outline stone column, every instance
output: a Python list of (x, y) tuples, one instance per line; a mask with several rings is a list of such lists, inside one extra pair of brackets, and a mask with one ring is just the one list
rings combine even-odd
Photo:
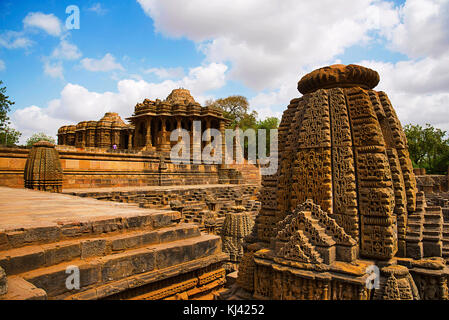
[(164, 117), (162, 117), (161, 120), (161, 143), (160, 150), (164, 152), (169, 152), (170, 150), (170, 146), (169, 141), (167, 141), (166, 121), (167, 119)]
[(192, 156), (193, 158), (194, 154), (195, 151), (199, 153), (196, 158), (197, 159), (191, 158), (195, 160), (195, 164), (198, 164), (198, 161), (202, 160), (199, 157), (201, 156), (202, 148), (202, 143), (201, 139), (202, 135), (202, 127), (196, 135), (199, 136), (199, 139), (195, 140), (195, 138), (193, 134), (194, 129), (194, 125), (193, 121), (199, 120), (194, 118), (193, 120), (192, 118)]
[(128, 149), (133, 149), (133, 133), (131, 132), (129, 132), (128, 139)]
[(225, 122), (222, 120), (220, 120), (219, 125), (219, 129), (221, 136), (222, 140), (221, 145), (222, 143), (221, 149), (222, 153), (221, 158), (222, 159), (221, 162), (220, 168), (224, 168), (225, 166), (225, 161), (226, 153), (225, 155), (226, 149), (225, 130)]
[(149, 118), (147, 122), (146, 133), (146, 147), (152, 147), (151, 136), (151, 122), (152, 118)]

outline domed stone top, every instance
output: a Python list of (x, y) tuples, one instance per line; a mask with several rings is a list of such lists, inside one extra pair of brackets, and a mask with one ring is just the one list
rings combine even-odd
[(54, 148), (55, 146), (54, 144), (48, 141), (44, 140), (41, 140), (39, 141), (34, 144), (33, 143), (33, 147), (43, 147)]
[(319, 89), (328, 89), (338, 87), (342, 88), (349, 87), (355, 87), (357, 86), (366, 89), (373, 89), (378, 83), (380, 79), (378, 73), (371, 69), (361, 66), (352, 64), (348, 65), (336, 64), (315, 70), (301, 78), (297, 87), (300, 93), (305, 94), (310, 93)]
[(177, 89), (174, 89), (167, 97), (165, 101), (171, 103), (181, 102), (187, 101), (187, 103), (196, 103), (189, 90), (181, 88)]
[(109, 122), (113, 125), (112, 126), (122, 127), (126, 127), (128, 125), (126, 125), (118, 114), (119, 113), (112, 112), (108, 112), (97, 122)]

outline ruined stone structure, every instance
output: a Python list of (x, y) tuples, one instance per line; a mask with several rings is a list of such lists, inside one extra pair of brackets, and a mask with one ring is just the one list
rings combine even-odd
[[(84, 121), (72, 126), (63, 126), (58, 131), (58, 145), (74, 146), (78, 148), (96, 148), (111, 149), (114, 145), (119, 149), (146, 151), (169, 152), (171, 146), (177, 142), (170, 142), (170, 135), (173, 130), (180, 128), (189, 130), (191, 147), (194, 148), (193, 129), (193, 121), (201, 121), (200, 140), (206, 129), (218, 129), (224, 135), (225, 126), (230, 121), (224, 118), (221, 110), (213, 107), (203, 107), (195, 101), (188, 89), (174, 89), (165, 100), (156, 99), (155, 101), (146, 99), (141, 103), (136, 104), (133, 115), (129, 118), (131, 124), (125, 124), (117, 113), (108, 113), (99, 121)], [(201, 141), (197, 148), (203, 148), (205, 143)]]
[(214, 234), (220, 235), (226, 214), (230, 212), (234, 212), (236, 206), (243, 208), (245, 212), (254, 217), (260, 209), (260, 203), (256, 200), (259, 189), (257, 185), (245, 184), (238, 185), (204, 185), (182, 186), (150, 187), (145, 187), (133, 188), (126, 190), (121, 190), (105, 188), (95, 189), (66, 190), (65, 193), (82, 197), (90, 197), (95, 199), (138, 204), (140, 208), (155, 209), (168, 209), (178, 211), (181, 215), (181, 221), (185, 223), (194, 223), (198, 224), (201, 231), (207, 231)]
[(415, 168), (414, 170), (417, 183), (418, 190), (424, 192), (427, 196), (431, 196), (436, 195), (441, 193), (445, 193), (449, 192), (449, 174), (443, 175), (427, 174), (425, 168)]
[(63, 174), (58, 152), (52, 143), (45, 141), (39, 141), (33, 145), (33, 147), (28, 156), (25, 166), (24, 174), (25, 186), (27, 188), (45, 191), (58, 192), (62, 192), (62, 178)]
[[(240, 265), (237, 284), (229, 294), (242, 298), (277, 299), (430, 299), (446, 299), (448, 270), (442, 257), (443, 229), (443, 215), (440, 207), (427, 207), (422, 193), (417, 194), (416, 182), (407, 148), (407, 140), (394, 110), (386, 94), (373, 90), (379, 81), (379, 75), (373, 70), (355, 65), (334, 65), (313, 71), (299, 80), (298, 89), (304, 96), (292, 100), (283, 115), (279, 130), (279, 169), (275, 175), (263, 177), (260, 199), (262, 207), (251, 236), (246, 239), (244, 256)], [(369, 271), (380, 267), (380, 290), (368, 284), (372, 279)], [(436, 294), (421, 295), (426, 291), (432, 291)]]
[(98, 121), (83, 121), (75, 125), (64, 126), (58, 129), (58, 145), (64, 145), (73, 146), (79, 148), (100, 148), (109, 149), (116, 145), (117, 148), (122, 149), (128, 149), (129, 145), (129, 140), (132, 135), (133, 129), (132, 125), (126, 125), (117, 113), (108, 112)]
[[(181, 223), (181, 213), (168, 209), (144, 209), (132, 204), (103, 201), (56, 193), (41, 192), (33, 190), (0, 187), (0, 206), (2, 213), (0, 217), (0, 300), (64, 299), (68, 300), (117, 299), (189, 299), (208, 298), (215, 291), (219, 290), (225, 284), (225, 271), (222, 266), (229, 256), (222, 252), (220, 236), (201, 233), (197, 225)], [(74, 265), (79, 271), (79, 288), (67, 284), (67, 278), (74, 273)]]
[(221, 235), (223, 244), (223, 251), (229, 254), (229, 261), (231, 265), (229, 269), (233, 271), (237, 269), (236, 267), (240, 262), (243, 255), (243, 242), (245, 237), (251, 233), (254, 223), (254, 218), (247, 212), (245, 207), (241, 206), (237, 206), (232, 208), (231, 212), (226, 213), (221, 231)]
[(243, 184), (239, 185), (225, 185), (153, 187), (137, 188), (133, 190), (100, 189), (88, 190), (67, 190), (65, 193), (82, 197), (90, 197), (95, 199), (138, 204), (140, 208), (173, 210), (180, 212), (182, 223), (196, 223), (200, 231), (221, 236), (223, 251), (229, 254), (225, 268), (228, 272), (235, 271), (243, 253), (243, 239), (251, 232), (256, 214), (260, 209), (260, 203), (256, 200), (259, 189), (256, 185)]

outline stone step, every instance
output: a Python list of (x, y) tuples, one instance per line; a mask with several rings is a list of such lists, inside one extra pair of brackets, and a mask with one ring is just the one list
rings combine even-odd
[(62, 241), (57, 243), (29, 246), (0, 252), (0, 265), (6, 272), (8, 276), (58, 264), (65, 261), (103, 256), (118, 253), (127, 250), (151, 245), (173, 241), (182, 240), (194, 237), (201, 236), (197, 226), (192, 224), (180, 224), (172, 227), (154, 230), (135, 231), (126, 233), (86, 239), (81, 239)]
[(27, 228), (20, 228), (9, 230), (0, 231), (0, 251), (2, 251), (32, 245), (54, 243), (69, 240), (97, 236), (110, 233), (110, 234), (128, 231), (147, 229), (156, 229), (173, 226), (181, 219), (181, 215), (178, 211), (162, 210), (152, 210), (146, 213), (147, 210), (139, 209), (139, 215), (127, 215), (125, 210), (123, 216), (104, 216), (93, 220), (79, 221), (60, 221), (56, 223), (39, 226), (34, 226)]
[[(221, 254), (221, 240), (218, 236), (203, 234), (201, 236), (167, 243), (158, 244), (100, 257), (73, 260), (48, 267), (38, 269), (28, 272), (22, 273), (17, 275), (34, 285), (36, 287), (44, 290), (49, 298), (60, 298), (66, 295), (71, 295), (75, 292), (77, 293), (129, 277), (135, 275), (164, 269), (170, 267), (179, 265), (203, 258), (207, 258), (217, 254)], [(78, 267), (80, 278), (80, 289), (75, 291), (68, 289), (65, 282), (71, 273), (65, 271), (74, 266)]]
[(47, 300), (47, 295), (45, 291), (38, 288), (29, 282), (20, 277), (14, 276), (9, 276), (8, 279), (8, 290), (6, 294), (0, 296), (0, 300)]
[[(326, 229), (320, 226), (319, 224), (319, 220), (313, 217), (312, 217), (310, 212), (305, 212), (305, 218), (311, 223), (311, 227), (318, 233), (318, 241), (322, 241), (330, 246), (334, 245), (336, 242), (326, 233)], [(310, 239), (310, 237), (311, 233), (309, 232), (305, 232)], [(318, 244), (314, 243), (312, 244), (316, 245)]]
[[(83, 292), (70, 295), (64, 297), (65, 300), (86, 300), (99, 299), (111, 296), (122, 291), (127, 290), (127, 299), (134, 300), (160, 300), (177, 293), (184, 292), (189, 296), (200, 291), (205, 291), (211, 288), (213, 289), (225, 283), (225, 270), (221, 269), (207, 273), (197, 271), (210, 265), (224, 260), (228, 258), (227, 254), (221, 253), (188, 262), (181, 265), (177, 265), (158, 270), (131, 276), (117, 281), (110, 282), (105, 285), (83, 291)], [(182, 282), (162, 287), (158, 290), (148, 292), (141, 294), (146, 291), (139, 288), (161, 280), (180, 273), (187, 274), (193, 271), (198, 276)], [(136, 292), (129, 292), (138, 287)]]
[(429, 206), (427, 207), (426, 208), (426, 214), (431, 214), (429, 213), (438, 214), (442, 214), (442, 210), (440, 206)]
[(445, 257), (449, 257), (449, 247), (443, 247), (442, 250), (442, 256)]

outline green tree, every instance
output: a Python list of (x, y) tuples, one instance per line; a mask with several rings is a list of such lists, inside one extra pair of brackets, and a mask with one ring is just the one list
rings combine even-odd
[(211, 106), (220, 108), (223, 112), (223, 116), (231, 121), (228, 127), (234, 129), (237, 125), (243, 130), (244, 130), (250, 127), (254, 128), (256, 124), (257, 112), (255, 111), (249, 112), (249, 103), (246, 97), (238, 95), (234, 95), (226, 98), (222, 98), (215, 100), (210, 100), (206, 101), (206, 106)]
[(34, 134), (27, 140), (26, 145), (30, 147), (34, 145), (36, 143), (42, 140), (48, 141), (49, 142), (55, 144), (55, 140), (53, 137), (49, 136), (42, 132), (40, 133), (36, 133)]
[(15, 102), (9, 100), (9, 96), (6, 95), (6, 87), (1, 87), (4, 82), (0, 80), (0, 143), (4, 145), (11, 146), (17, 143), (21, 134), (20, 132), (10, 127), (10, 118), (8, 117), (8, 113), (11, 107)]
[(436, 174), (437, 173), (446, 173), (449, 163), (449, 141), (446, 137), (446, 131), (434, 127), (429, 124), (424, 128), (419, 125), (408, 124), (404, 126), (404, 131), (407, 137), (408, 146), (411, 159), (415, 167), (420, 167), (425, 168), (427, 172)]
[[(257, 129), (265, 129), (266, 131), (266, 156), (270, 155), (270, 129), (277, 129), (279, 125), (280, 122), (278, 118), (274, 117), (269, 117), (265, 119), (257, 122)], [(256, 142), (259, 144), (259, 141)]]

